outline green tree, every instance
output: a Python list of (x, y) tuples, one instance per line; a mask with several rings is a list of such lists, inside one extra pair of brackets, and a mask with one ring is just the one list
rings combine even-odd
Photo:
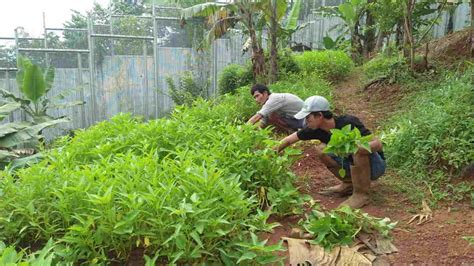
[(252, 67), (255, 80), (260, 81), (264, 81), (265, 77), (265, 58), (262, 43), (261, 34), (257, 34), (257, 24), (261, 15), (259, 7), (263, 1), (242, 0), (227, 4), (221, 3), (205, 3), (196, 5), (183, 9), (182, 14), (183, 21), (190, 18), (197, 17), (205, 17), (210, 28), (206, 34), (205, 44), (210, 44), (213, 40), (222, 36), (231, 29), (238, 26), (242, 27), (243, 31), (250, 36), (250, 45), (252, 52)]
[(366, 13), (368, 6), (367, 0), (352, 0), (345, 2), (336, 7), (321, 7), (322, 14), (328, 16), (335, 16), (341, 18), (343, 22), (342, 27), (342, 35), (350, 34), (351, 52), (352, 58), (355, 62), (359, 61), (359, 57), (362, 55), (363, 51), (364, 37), (362, 34), (364, 24), (361, 24), (361, 20)]

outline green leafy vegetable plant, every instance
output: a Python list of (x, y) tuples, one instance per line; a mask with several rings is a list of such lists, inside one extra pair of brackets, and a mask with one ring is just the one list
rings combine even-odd
[(319, 245), (329, 250), (338, 245), (350, 245), (359, 232), (373, 233), (377, 233), (385, 237), (389, 237), (390, 231), (396, 226), (397, 222), (391, 222), (389, 218), (379, 218), (373, 217), (365, 213), (358, 209), (352, 209), (346, 206), (344, 206), (326, 213), (320, 211), (314, 210), (310, 215), (303, 223), (303, 227), (314, 236), (314, 240), (310, 242)]
[[(362, 136), (358, 128), (354, 127), (351, 131), (351, 125), (347, 125), (340, 129), (332, 129), (331, 132), (332, 133), (330, 141), (324, 149), (324, 152), (334, 154), (344, 159), (350, 155), (356, 153), (360, 147), (367, 150), (367, 151), (371, 152), (369, 142), (372, 138), (372, 135)], [(346, 175), (345, 171), (342, 167), (339, 171), (340, 176), (343, 177)]]

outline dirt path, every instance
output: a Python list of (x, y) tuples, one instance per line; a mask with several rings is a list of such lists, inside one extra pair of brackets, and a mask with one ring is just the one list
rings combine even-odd
[[(433, 211), (433, 221), (420, 225), (408, 225), (407, 221), (420, 209), (409, 202), (406, 195), (393, 189), (386, 180), (398, 177), (390, 171), (390, 165), (388, 173), (382, 177), (380, 181), (374, 182), (372, 188), (372, 203), (362, 209), (371, 215), (378, 217), (388, 217), (392, 220), (400, 222), (393, 233), (393, 242), (400, 251), (382, 259), (391, 264), (459, 264), (474, 265), (474, 246), (469, 246), (467, 241), (461, 238), (465, 236), (474, 236), (474, 211), (467, 203), (454, 206), (445, 206)], [(347, 80), (336, 85), (334, 92), (335, 112), (351, 114), (359, 117), (370, 130), (376, 131), (382, 120), (395, 111), (394, 105), (399, 96), (397, 92), (401, 89), (397, 86), (377, 88), (367, 91), (362, 91), (360, 87), (359, 74), (356, 72)], [(309, 194), (320, 203), (323, 208), (330, 209), (337, 207), (344, 199), (316, 194), (322, 188), (337, 184), (337, 180), (327, 171), (322, 163), (315, 158), (315, 152), (311, 146), (304, 149), (304, 157), (295, 163), (291, 169), (301, 178), (298, 184), (302, 192)], [(275, 243), (283, 236), (288, 236), (292, 228), (301, 217), (294, 217), (274, 219), (283, 225), (277, 228), (270, 238), (270, 243)]]

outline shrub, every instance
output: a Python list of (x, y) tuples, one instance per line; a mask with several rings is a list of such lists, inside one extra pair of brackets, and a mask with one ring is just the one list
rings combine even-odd
[(295, 74), (300, 72), (301, 70), (295, 59), (295, 58), (291, 50), (287, 49), (285, 49), (280, 52), (279, 53), (278, 61), (279, 73), (279, 80), (284, 79), (285, 76), (289, 74)]
[(305, 52), (299, 55), (295, 55), (295, 60), (303, 72), (308, 75), (317, 74), (326, 79), (330, 81), (335, 81), (343, 79), (350, 73), (354, 66), (354, 64), (350, 58), (346, 53), (342, 51), (337, 51), (328, 50), (324, 51), (313, 51)]
[(320, 95), (326, 97), (330, 102), (332, 98), (331, 89), (329, 82), (321, 78), (317, 75), (309, 75), (309, 76), (302, 74), (291, 74), (293, 75), (288, 75), (285, 79), (278, 82), (270, 85), (269, 87), (272, 92), (286, 92), (294, 94), (298, 96), (304, 100), (309, 97), (315, 95)]
[(237, 88), (247, 85), (251, 83), (253, 79), (251, 70), (247, 67), (236, 64), (230, 64), (223, 69), (219, 77), (218, 84), (219, 94), (234, 93)]
[(177, 86), (171, 77), (167, 77), (166, 80), (169, 90), (169, 95), (173, 101), (177, 105), (182, 105), (184, 104), (189, 105), (196, 99), (200, 97), (206, 98), (208, 94), (208, 83), (204, 84), (199, 84), (193, 77), (192, 72), (188, 71), (185, 71), (182, 76), (179, 77), (177, 84)]
[(389, 84), (398, 81), (408, 74), (408, 67), (404, 61), (404, 59), (394, 56), (390, 56), (379, 55), (366, 63), (362, 67), (364, 74), (364, 84), (373, 80), (384, 78), (388, 79)]

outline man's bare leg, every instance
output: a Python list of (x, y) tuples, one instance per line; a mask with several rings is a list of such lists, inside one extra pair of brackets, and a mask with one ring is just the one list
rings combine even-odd
[(341, 183), (337, 185), (321, 190), (319, 194), (327, 195), (336, 193), (337, 194), (346, 195), (352, 193), (352, 181), (348, 178), (342, 178), (339, 174), (339, 169), (343, 166), (341, 166), (333, 159), (322, 151), (326, 145), (322, 144), (316, 147), (317, 151), (316, 153), (323, 163), (327, 168), (335, 177), (341, 181)]

